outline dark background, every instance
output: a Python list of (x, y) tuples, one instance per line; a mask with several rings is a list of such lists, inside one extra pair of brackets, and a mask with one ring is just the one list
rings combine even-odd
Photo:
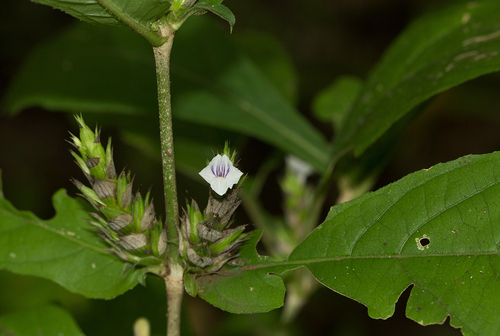
[[(264, 31), (277, 37), (290, 53), (299, 75), (299, 109), (326, 134), (330, 131), (311, 117), (310, 105), (314, 95), (340, 75), (355, 75), (364, 79), (389, 45), (411, 20), (426, 12), (435, 10), (458, 1), (430, 0), (319, 0), (314, 1), (292, 0), (227, 0), (223, 3), (233, 10), (237, 20), (233, 33), (235, 37), (250, 29)], [(437, 97), (406, 131), (377, 184), (378, 188), (417, 170), (464, 155), (493, 152), (500, 147), (499, 116), (498, 75), (493, 74), (472, 81), (444, 93)], [(64, 140), (69, 138), (68, 130), (76, 132), (75, 122), (65, 114), (45, 111), (37, 108), (28, 109), (15, 117), (7, 117), (3, 107), (0, 111), (0, 165), (5, 195), (19, 209), (30, 210), (42, 218), (49, 218), (53, 215), (51, 196), (57, 189), (66, 188), (72, 196), (77, 192), (69, 181), (71, 176), (80, 177), (80, 173), (68, 151), (70, 147)], [(408, 335), (459, 335), (450, 325), (423, 327), (403, 316), (409, 290), (398, 301), (396, 315), (386, 321), (369, 319), (364, 306), (326, 289), (319, 289), (291, 326), (283, 327), (278, 324), (280, 309), (267, 314), (241, 315), (226, 314), (201, 300), (187, 297), (184, 311), (185, 335), (313, 335), (376, 335), (381, 334)], [(141, 315), (150, 318), (155, 334), (164, 334), (165, 293), (161, 280), (149, 279), (147, 288), (140, 286), (113, 301), (89, 300), (68, 292), (49, 281), (0, 271), (0, 315), (52, 303), (58, 304), (69, 310), (87, 335), (131, 335), (132, 322)], [(9, 83), (27, 55), (39, 44), (69, 26), (75, 19), (57, 10), (25, 0), (3, 2), (0, 14), (0, 32), (2, 44), (0, 51), (0, 97), (4, 95)], [(143, 186), (154, 185), (155, 199), (161, 199), (161, 171), (157, 162), (152, 162), (134, 149), (114, 141), (117, 169), (127, 165), (141, 180)], [(240, 152), (257, 153), (269, 151), (270, 147), (256, 140), (249, 140)], [(194, 183), (181, 176), (179, 191)], [(255, 160), (252, 164), (246, 163), (246, 171), (254, 171), (260, 160)], [(112, 136), (117, 132), (112, 125), (106, 125), (105, 133)], [(221, 27), (227, 28), (220, 19)]]

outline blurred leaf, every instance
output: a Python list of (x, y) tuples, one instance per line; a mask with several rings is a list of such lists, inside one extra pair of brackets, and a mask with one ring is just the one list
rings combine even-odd
[(82, 336), (84, 335), (72, 317), (64, 310), (55, 306), (46, 306), (39, 309), (1, 316), (0, 317), (0, 335), (11, 336), (51, 336), (55, 335), (74, 336)]
[(84, 23), (78, 23), (54, 39), (38, 47), (27, 59), (11, 85), (5, 99), (8, 111), (14, 115), (24, 109), (35, 106), (40, 106), (48, 110), (64, 111), (73, 113), (82, 112), (111, 112), (123, 114), (151, 114), (157, 110), (155, 71), (151, 46), (137, 34), (122, 28), (92, 26)]
[(0, 197), (0, 268), (8, 270), (15, 273), (42, 277), (53, 281), (72, 292), (80, 294), (90, 298), (98, 298), (111, 299), (134, 287), (143, 275), (141, 271), (133, 269), (132, 265), (121, 261), (108, 250), (108, 246), (92, 231), (89, 224), (86, 220), (90, 217), (77, 201), (67, 196), (64, 190), (60, 190), (54, 195), (53, 199), (56, 215), (53, 219), (46, 221), (41, 220), (29, 212), (16, 210), (6, 199)]
[(409, 26), (393, 44), (370, 76), (351, 112), (346, 118), (334, 145), (334, 151), (336, 155), (352, 148), (357, 156), (363, 152), (398, 120), (416, 106), (434, 95), (466, 81), (500, 69), (500, 3), (496, 1), (483, 1), (457, 5), (441, 11), (422, 17)]
[[(174, 52), (172, 60), (173, 104), (174, 116), (187, 121), (228, 129), (250, 135), (267, 142), (310, 163), (319, 171), (325, 171), (328, 159), (326, 143), (319, 132), (301, 115), (294, 109), (280, 93), (249, 59), (243, 55), (215, 29), (211, 28), (207, 21), (193, 20), (194, 24), (181, 30), (177, 35), (177, 48)], [(193, 55), (202, 55), (201, 59)]]
[(363, 86), (363, 82), (359, 78), (352, 76), (342, 76), (337, 79), (329, 86), (320, 92), (314, 99), (312, 109), (315, 116), (320, 120), (327, 122), (333, 122), (337, 129), (345, 115), (349, 112), (359, 93)]
[(280, 92), (286, 99), (294, 105), (298, 99), (298, 75), (291, 58), (279, 40), (272, 35), (257, 31), (240, 33), (235, 35), (233, 40), (244, 53), (249, 56), (254, 63), (265, 76), (278, 88)]
[(250, 313), (267, 312), (282, 306), (285, 292), (285, 288), (280, 277), (275, 275), (269, 274), (267, 269), (248, 270), (254, 265), (264, 265), (273, 261), (268, 257), (263, 257), (258, 255), (255, 248), (257, 243), (260, 238), (262, 231), (257, 230), (252, 232), (248, 236), (249, 240), (238, 252), (241, 259), (245, 261), (247, 270), (243, 272), (223, 271), (198, 278), (198, 295), (206, 301), (219, 308), (232, 313)]
[[(327, 146), (321, 135), (280, 93), (252, 62), (238, 51), (225, 34), (220, 33), (210, 21), (200, 17), (188, 21), (178, 33), (172, 57), (172, 82), (174, 118), (242, 133), (259, 139), (312, 163), (318, 171), (323, 171), (328, 163)], [(39, 48), (31, 55), (12, 85), (6, 97), (7, 108), (12, 114), (31, 106), (41, 106), (47, 109), (74, 112), (109, 112), (157, 116), (155, 73), (151, 48), (136, 34), (123, 29), (109, 28), (103, 30), (89, 25), (78, 24), (55, 40)]]

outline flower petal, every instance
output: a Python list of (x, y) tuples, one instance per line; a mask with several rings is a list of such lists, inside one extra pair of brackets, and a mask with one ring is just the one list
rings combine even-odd
[(217, 154), (212, 160), (207, 167), (206, 167), (198, 174), (201, 176), (209, 183), (211, 187), (215, 192), (221, 196), (225, 194), (228, 189), (233, 187), (239, 180), (243, 174), (240, 170), (234, 167), (233, 164), (227, 155), (223, 155)]

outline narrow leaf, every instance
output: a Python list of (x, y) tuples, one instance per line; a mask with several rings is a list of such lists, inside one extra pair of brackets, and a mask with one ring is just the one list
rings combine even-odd
[(365, 150), (396, 122), (418, 105), (434, 95), (466, 81), (500, 69), (500, 3), (496, 1), (481, 1), (456, 5), (441, 11), (424, 16), (410, 25), (392, 45), (369, 78), (350, 114), (346, 118), (334, 145), (334, 152), (338, 154), (348, 149), (354, 149), (357, 156)]
[(142, 272), (133, 268), (131, 264), (123, 262), (108, 250), (108, 246), (91, 230), (90, 225), (86, 220), (90, 217), (77, 201), (67, 196), (64, 190), (60, 190), (52, 197), (57, 216), (47, 221), (41, 220), (29, 212), (16, 210), (6, 199), (0, 197), (0, 268), (8, 270), (15, 273), (42, 277), (54, 281), (70, 291), (91, 298), (111, 299), (134, 287), (142, 276)]
[(31, 336), (35, 335), (40, 336), (60, 335), (69, 336), (82, 336), (84, 335), (72, 317), (64, 310), (55, 306), (47, 306), (38, 309), (0, 316), (0, 335)]

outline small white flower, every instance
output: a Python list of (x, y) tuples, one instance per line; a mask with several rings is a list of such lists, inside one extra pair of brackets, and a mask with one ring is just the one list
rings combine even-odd
[(301, 186), (304, 186), (308, 177), (314, 173), (313, 167), (308, 163), (292, 155), (287, 155), (285, 158), (286, 167), (295, 175)]
[(222, 155), (218, 154), (218, 155), (214, 157), (207, 167), (204, 168), (199, 174), (209, 183), (211, 187), (215, 192), (221, 196), (225, 194), (228, 189), (233, 187), (239, 180), (243, 173), (238, 169), (233, 166), (233, 164), (226, 154)]

